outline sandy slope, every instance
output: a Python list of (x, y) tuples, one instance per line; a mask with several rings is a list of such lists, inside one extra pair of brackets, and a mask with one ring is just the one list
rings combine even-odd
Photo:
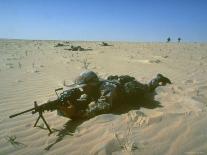
[[(76, 42), (64, 43), (70, 45), (80, 45), (85, 48), (93, 50), (75, 52), (67, 51), (68, 46), (60, 47), (54, 47), (59, 41), (31, 41), (9, 40), (0, 40), (0, 146), (0, 154), (37, 155), (46, 154), (50, 155), (63, 154), (118, 154), (154, 154), (158, 155), (163, 154), (207, 154), (207, 128), (206, 130), (207, 118), (207, 44), (193, 43), (194, 44), (160, 43), (126, 43), (112, 42), (113, 46), (104, 47), (100, 46), (98, 42)], [(63, 83), (70, 84), (79, 73), (84, 70), (84, 62), (88, 68), (97, 72), (102, 77), (112, 74), (128, 74), (134, 76), (142, 82), (147, 82), (159, 72), (164, 74), (172, 80), (173, 84), (165, 87), (159, 87), (156, 91), (155, 100), (159, 102), (161, 106), (152, 108), (144, 107), (124, 113), (120, 115), (108, 114), (97, 116), (85, 122), (74, 122), (56, 115), (56, 112), (49, 113), (45, 113), (46, 118), (52, 128), (58, 130), (48, 137), (47, 132), (49, 131), (32, 127), (37, 115), (26, 114), (9, 120), (9, 115), (32, 107), (35, 100), (40, 104), (55, 96), (54, 89), (63, 86)], [(8, 137), (12, 138), (16, 137), (13, 143), (9, 142)], [(39, 126), (44, 127), (43, 123), (40, 121)]]

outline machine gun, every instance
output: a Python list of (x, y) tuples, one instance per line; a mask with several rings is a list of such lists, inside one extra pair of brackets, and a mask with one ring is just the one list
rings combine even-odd
[(49, 101), (41, 105), (38, 105), (36, 101), (34, 101), (34, 108), (29, 109), (19, 113), (14, 114), (8, 117), (11, 118), (12, 118), (25, 113), (32, 111), (32, 114), (39, 113), (39, 115), (34, 125), (35, 128), (40, 118), (42, 119), (46, 126), (49, 131), (49, 134), (53, 133), (52, 132), (50, 128), (43, 115), (43, 112), (46, 111), (52, 111), (56, 110), (62, 105), (69, 105), (71, 103), (75, 103), (77, 99), (79, 99), (81, 95), (82, 94), (80, 89), (76, 88), (74, 88), (67, 90), (64, 91), (58, 95), (57, 91), (63, 90), (63, 88), (59, 88), (55, 90), (57, 97), (57, 99), (52, 101)]

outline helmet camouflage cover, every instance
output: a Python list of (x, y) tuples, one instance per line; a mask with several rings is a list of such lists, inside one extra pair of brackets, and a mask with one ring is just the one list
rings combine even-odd
[(75, 83), (80, 87), (81, 87), (85, 86), (89, 84), (90, 85), (97, 84), (99, 81), (99, 79), (96, 73), (92, 71), (85, 71), (83, 72), (76, 78)]

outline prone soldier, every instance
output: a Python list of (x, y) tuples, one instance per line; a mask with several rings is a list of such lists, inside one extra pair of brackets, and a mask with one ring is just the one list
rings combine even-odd
[(58, 114), (62, 116), (70, 118), (74, 120), (81, 119), (88, 119), (100, 114), (108, 113), (113, 112), (122, 107), (130, 106), (132, 104), (137, 104), (146, 94), (154, 92), (157, 87), (161, 85), (171, 84), (170, 80), (161, 74), (159, 74), (147, 84), (143, 84), (138, 81), (133, 77), (127, 75), (121, 76), (109, 76), (106, 80), (98, 78), (95, 72), (91, 71), (85, 71), (78, 77), (75, 83), (75, 87), (71, 89), (64, 91), (58, 95), (56, 91), (63, 90), (63, 88), (59, 88), (55, 90), (58, 97), (57, 100), (49, 101), (39, 106), (35, 100), (34, 103), (34, 108), (29, 109), (9, 116), (11, 118), (15, 117), (22, 114), (32, 111), (32, 114), (39, 113), (39, 115), (34, 125), (34, 128), (40, 119), (41, 118), (45, 124), (51, 135), (52, 131), (50, 128), (43, 115), (43, 112), (48, 111), (52, 111), (57, 110)]
[(133, 77), (126, 75), (120, 76), (114, 75), (116, 76), (110, 76), (106, 79), (100, 79), (95, 72), (91, 71), (86, 71), (81, 73), (79, 77), (75, 80), (76, 89), (80, 89), (82, 94), (81, 97), (72, 103), (60, 106), (58, 110), (59, 114), (62, 116), (68, 117), (72, 119), (87, 119), (95, 116), (101, 114), (113, 112), (113, 111), (122, 106), (128, 106), (131, 104), (138, 104), (139, 100), (143, 98), (146, 94), (154, 92), (158, 86), (163, 86), (167, 84), (171, 84), (171, 81), (166, 77), (161, 74), (159, 74), (147, 84), (143, 84), (138, 81)]

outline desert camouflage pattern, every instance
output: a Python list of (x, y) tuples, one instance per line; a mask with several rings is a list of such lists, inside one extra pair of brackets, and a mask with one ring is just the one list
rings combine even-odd
[[(102, 114), (111, 112), (114, 107), (115, 106), (119, 106), (118, 104), (114, 105), (114, 104), (111, 100), (113, 97), (113, 91), (118, 87), (120, 87), (122, 92), (123, 92), (121, 95), (125, 96), (125, 101), (129, 101), (129, 99), (133, 99), (136, 98), (138, 99), (142, 97), (147, 93), (150, 93), (154, 91), (158, 86), (165, 85), (168, 83), (171, 84), (171, 81), (167, 78), (165, 77), (161, 74), (156, 74), (158, 75), (147, 84), (143, 84), (138, 81), (135, 80), (135, 78), (127, 75), (125, 76), (111, 76), (107, 78), (108, 80), (102, 81), (101, 86), (100, 84), (101, 97), (93, 104), (86, 109), (86, 117), (89, 118)], [(126, 104), (131, 104), (129, 103), (123, 103)], [(123, 96), (119, 96), (117, 97), (121, 97)]]
[[(108, 113), (115, 109), (123, 104), (129, 104), (140, 98), (144, 97), (146, 93), (150, 93), (154, 91), (157, 87), (161, 85), (166, 85), (168, 82), (170, 85), (171, 81), (167, 78), (165, 77), (161, 74), (156, 74), (158, 75), (147, 84), (143, 84), (138, 81), (133, 77), (127, 75), (121, 76), (116, 76), (118, 75), (108, 77), (107, 80), (102, 80), (99, 82), (98, 89), (98, 94), (100, 94), (96, 100), (94, 100), (89, 96), (85, 95), (82, 99), (77, 102), (71, 107), (75, 108), (75, 109), (72, 115), (71, 112), (73, 110), (68, 110), (70, 118), (91, 118), (98, 115)], [(59, 115), (67, 116), (67, 112), (66, 111), (64, 115), (59, 110)]]

